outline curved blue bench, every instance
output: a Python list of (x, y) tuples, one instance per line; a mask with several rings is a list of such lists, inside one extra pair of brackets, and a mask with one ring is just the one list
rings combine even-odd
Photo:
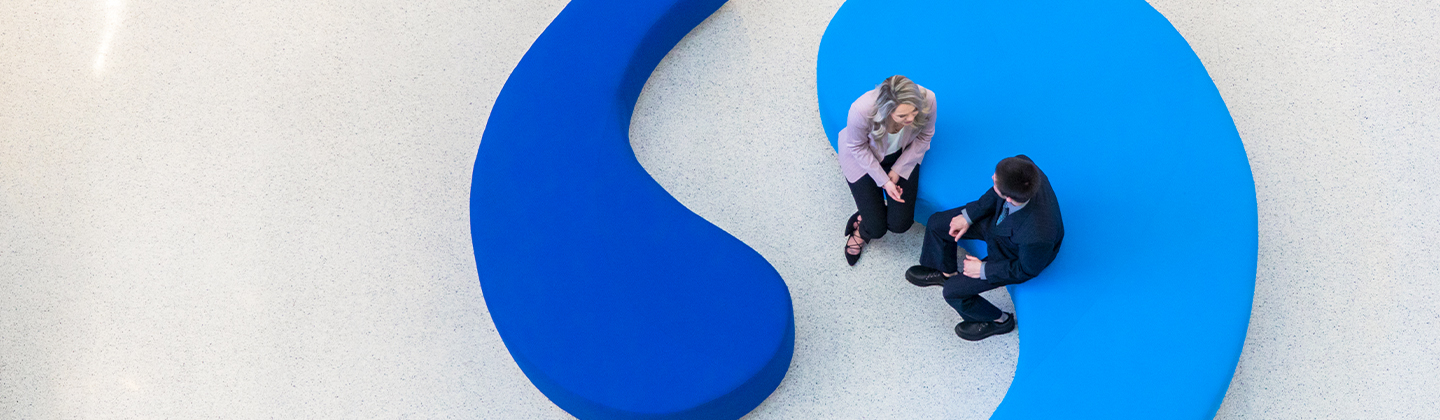
[(645, 0), (620, 2), (575, 0), (544, 31), (511, 74), (492, 109), (476, 159), (471, 196), (471, 225), (479, 277), (490, 314), (510, 354), (534, 385), (556, 404), (578, 418), (739, 418), (762, 402), (783, 379), (793, 354), (794, 328), (789, 292), (778, 273), (752, 249), (686, 209), (654, 182), (635, 159), (627, 134), (636, 99), (655, 66), (681, 38), (723, 4), (724, 0)]
[[(818, 92), (823, 124), (833, 143), (845, 123), (849, 103), (888, 76), (900, 73), (937, 92), (941, 100), (937, 131), (925, 161), (916, 217), (923, 222), (935, 211), (964, 205), (989, 187), (994, 164), (1002, 158), (1026, 153), (1048, 174), (1059, 197), (1067, 232), (1059, 257), (1039, 277), (1010, 289), (1020, 319), (1021, 349), (1015, 378), (994, 419), (1141, 419), (1214, 417), (1228, 386), (1244, 343), (1253, 295), (1257, 250), (1256, 199), (1245, 151), (1223, 101), (1201, 62), (1169, 22), (1142, 0), (1065, 1), (849, 0), (837, 11), (822, 41), (818, 65)], [(895, 30), (876, 32), (875, 19), (882, 19)]]

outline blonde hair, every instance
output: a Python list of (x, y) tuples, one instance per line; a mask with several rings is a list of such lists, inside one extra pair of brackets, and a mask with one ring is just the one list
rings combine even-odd
[(869, 118), (871, 122), (870, 133), (870, 138), (879, 138), (888, 133), (886, 120), (900, 104), (909, 104), (919, 111), (912, 124), (918, 129), (925, 129), (929, 123), (930, 111), (927, 98), (928, 93), (903, 75), (895, 75), (888, 78), (878, 86), (879, 93), (876, 98), (875, 106)]

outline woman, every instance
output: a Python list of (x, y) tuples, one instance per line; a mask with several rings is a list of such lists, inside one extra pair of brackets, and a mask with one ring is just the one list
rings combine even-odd
[(906, 231), (913, 224), (915, 203), (919, 182), (919, 166), (929, 148), (936, 117), (936, 102), (934, 93), (914, 83), (904, 76), (896, 75), (887, 79), (875, 89), (862, 95), (850, 106), (847, 127), (839, 133), (838, 154), (840, 163), (858, 209), (846, 224), (844, 235), (848, 237), (845, 249), (846, 260), (853, 266), (859, 258), (865, 244), (870, 240), (883, 237), (887, 230), (899, 233)]

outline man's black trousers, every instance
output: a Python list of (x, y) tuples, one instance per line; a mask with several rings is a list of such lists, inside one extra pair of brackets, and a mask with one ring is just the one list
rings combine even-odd
[[(1003, 312), (979, 295), (983, 292), (1003, 286), (980, 279), (957, 274), (945, 280), (942, 294), (946, 300), (962, 317), (965, 321), (978, 322), (987, 322), (997, 320)], [(960, 266), (957, 256), (957, 240), (948, 234), (951, 219), (960, 215), (962, 207), (935, 213), (928, 219), (920, 261), (920, 265), (939, 270), (946, 273), (958, 273)], [(983, 240), (994, 221), (988, 217), (973, 221), (961, 239)]]

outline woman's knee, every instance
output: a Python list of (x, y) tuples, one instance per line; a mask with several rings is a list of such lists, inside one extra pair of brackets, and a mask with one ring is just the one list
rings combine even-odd
[(909, 230), (914, 223), (913, 218), (909, 218), (899, 221), (891, 221), (888, 227), (891, 232), (899, 233), (903, 233)]
[(866, 239), (877, 239), (883, 237), (886, 233), (886, 222), (882, 219), (876, 220), (872, 220), (868, 219), (862, 219), (860, 228), (862, 236)]
[(887, 231), (883, 226), (879, 228), (872, 230), (862, 228), (862, 235), (863, 239), (867, 240), (879, 239), (886, 235)]

